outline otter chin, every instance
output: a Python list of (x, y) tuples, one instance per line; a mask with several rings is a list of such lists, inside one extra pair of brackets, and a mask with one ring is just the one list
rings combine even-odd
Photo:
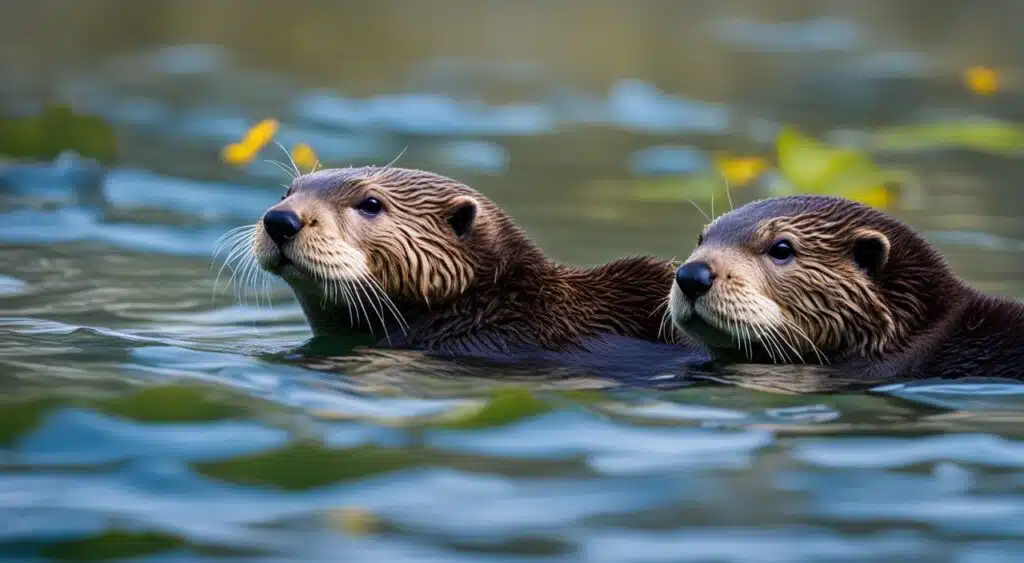
[(822, 364), (855, 376), (882, 381), (897, 378), (989, 376), (1021, 378), (1024, 372), (1024, 305), (1017, 301), (981, 293), (955, 275), (941, 254), (910, 226), (877, 209), (839, 197), (825, 196), (788, 196), (757, 201), (720, 216), (704, 228), (692, 253), (678, 269), (669, 293), (669, 313), (674, 329), (705, 344), (716, 360), (725, 363)]
[(642, 256), (623, 258), (595, 267), (574, 267), (550, 261), (500, 207), (477, 191), (453, 179), (426, 171), (387, 167), (326, 169), (295, 178), (280, 202), (266, 211), (251, 233), (251, 254), (262, 268), (290, 284), (316, 337), (358, 333), (374, 334), (379, 346), (418, 349), (456, 356), (576, 355), (585, 350), (613, 355), (640, 342), (658, 346), (650, 349), (678, 356), (681, 348), (665, 322), (665, 288), (673, 282), (674, 265), (666, 260)]

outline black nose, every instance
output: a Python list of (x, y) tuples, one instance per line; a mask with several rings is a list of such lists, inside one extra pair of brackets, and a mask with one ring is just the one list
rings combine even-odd
[(676, 273), (676, 282), (682, 292), (692, 301), (704, 294), (711, 289), (714, 278), (713, 273), (709, 265), (705, 262), (690, 262), (679, 267)]
[(296, 213), (286, 210), (271, 210), (266, 212), (262, 219), (264, 228), (270, 237), (276, 244), (280, 245), (297, 235), (303, 226), (302, 221)]

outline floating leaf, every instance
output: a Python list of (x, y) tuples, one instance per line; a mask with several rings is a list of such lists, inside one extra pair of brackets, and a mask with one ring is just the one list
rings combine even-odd
[(46, 415), (57, 405), (58, 401), (52, 398), (40, 398), (12, 404), (8, 403), (0, 404), (0, 446), (7, 447), (11, 446), (23, 436), (35, 429)]
[(878, 169), (866, 155), (851, 149), (833, 147), (801, 134), (793, 128), (785, 127), (777, 139), (779, 167), (782, 174), (800, 190), (811, 192), (818, 192), (843, 177), (860, 176), (871, 176), (878, 173)]
[(68, 541), (45, 547), (42, 554), (46, 557), (58, 560), (85, 561), (98, 561), (115, 560), (167, 552), (187, 547), (186, 543), (181, 537), (152, 532), (135, 533), (119, 531), (109, 531), (99, 536), (78, 540)]
[(297, 443), (279, 449), (223, 461), (199, 463), (195, 466), (197, 471), (206, 476), (238, 484), (267, 486), (287, 490), (303, 490), (327, 485), (347, 480), (356, 480), (420, 465), (425, 462), (422, 457), (412, 452), (369, 445), (346, 449), (334, 449), (311, 443)]
[(217, 400), (210, 396), (210, 391), (204, 387), (179, 385), (163, 385), (143, 388), (133, 393), (113, 398), (101, 403), (96, 407), (106, 413), (138, 421), (149, 422), (198, 422), (220, 420), (240, 417), (242, 410), (224, 400)]
[(527, 388), (503, 388), (494, 391), (487, 402), (475, 408), (469, 409), (456, 409), (441, 421), (439, 425), (452, 428), (471, 429), (503, 425), (544, 413), (550, 410), (551, 406), (533, 395)]
[(1002, 155), (1018, 155), (1024, 152), (1024, 125), (989, 119), (964, 119), (954, 121), (927, 123), (886, 128), (873, 133), (871, 137), (874, 147), (880, 150), (894, 150), (899, 151), (950, 148), (961, 148)]
[(75, 114), (70, 107), (61, 105), (47, 106), (37, 115), (0, 117), (0, 154), (12, 157), (39, 160), (52, 160), (64, 151), (72, 151), (82, 156), (108, 164), (115, 160), (117, 151), (116, 137), (112, 129), (100, 117)]
[(779, 168), (784, 177), (798, 192), (836, 195), (885, 208), (892, 204), (891, 188), (895, 175), (878, 167), (868, 156), (855, 150), (830, 146), (803, 135), (792, 128), (784, 128), (777, 141)]
[(43, 547), (41, 555), (53, 561), (117, 561), (187, 550), (196, 552), (200, 555), (218, 557), (258, 556), (266, 554), (258, 550), (241, 547), (226, 547), (204, 544), (195, 544), (178, 535), (152, 531), (125, 531), (116, 529), (106, 531), (97, 536), (56, 542)]

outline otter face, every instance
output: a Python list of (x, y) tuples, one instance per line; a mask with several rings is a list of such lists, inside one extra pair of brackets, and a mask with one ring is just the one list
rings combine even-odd
[(890, 248), (889, 237), (883, 233), (891, 228), (892, 221), (871, 208), (842, 199), (822, 196), (797, 196), (770, 199), (752, 203), (717, 218), (699, 235), (696, 248), (679, 269), (669, 295), (669, 308), (674, 327), (704, 342), (715, 355), (723, 358), (766, 357), (777, 364), (810, 361), (827, 362), (832, 355), (879, 353), (896, 335), (897, 325), (888, 300), (883, 295), (880, 284), (886, 274)]
[(330, 304), (358, 306), (365, 310), (383, 303), (394, 309), (394, 302), (437, 303), (463, 292), (474, 280), (477, 254), (469, 249), (482, 198), (471, 189), (452, 180), (427, 172), (392, 168), (324, 169), (295, 179), (280, 203), (267, 210), (253, 233), (252, 251), (262, 268), (288, 281), (310, 314), (308, 304), (319, 298), (321, 307)]

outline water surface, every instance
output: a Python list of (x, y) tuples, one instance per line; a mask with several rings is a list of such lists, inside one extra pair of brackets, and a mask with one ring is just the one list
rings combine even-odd
[[(718, 562), (860, 561), (995, 562), (1024, 558), (1024, 388), (1007, 382), (927, 383), (840, 394), (814, 392), (814, 380), (754, 381), (745, 386), (618, 385), (598, 378), (556, 379), (546, 374), (463, 366), (457, 372), (413, 354), (360, 351), (326, 362), (287, 356), (311, 335), (285, 286), (233, 295), (211, 258), (218, 236), (254, 220), (281, 196), (286, 176), (269, 164), (238, 170), (219, 162), (219, 150), (263, 116), (281, 119), (281, 143), (309, 142), (330, 165), (398, 164), (437, 170), (473, 185), (504, 207), (551, 256), (575, 264), (594, 264), (632, 252), (684, 257), (705, 219), (681, 195), (651, 188), (653, 182), (707, 169), (715, 151), (771, 155), (770, 137), (780, 123), (795, 123), (822, 137), (850, 139), (883, 126), (923, 122), (944, 115), (1014, 118), (1018, 104), (1011, 84), (1005, 96), (981, 101), (960, 90), (950, 61), (1015, 63), (1016, 51), (978, 32), (1014, 19), (994, 8), (962, 14), (950, 2), (929, 3), (929, 22), (874, 1), (842, 13), (805, 12), (787, 6), (683, 9), (655, 3), (625, 13), (606, 2), (585, 17), (564, 8), (424, 10), (393, 2), (296, 8), (286, 15), (273, 3), (117, 3), (87, 11), (67, 2), (36, 2), (5, 22), (3, 67), (3, 107), (9, 111), (60, 100), (109, 119), (120, 139), (119, 162), (97, 176), (71, 161), (0, 173), (0, 556), (9, 561), (479, 561)], [(921, 204), (893, 208), (940, 247), (960, 274), (986, 291), (1024, 295), (1022, 201), (1014, 191), (1023, 171), (1017, 155), (963, 150), (913, 150), (872, 154), (873, 158), (913, 173), (924, 187)], [(763, 183), (732, 191), (737, 203), (771, 193)], [(604, 36), (591, 53), (563, 45)], [(24, 32), (47, 24), (49, 41)], [(959, 40), (948, 48), (943, 29), (956, 29)], [(538, 25), (527, 48), (524, 21)], [(228, 33), (245, 20), (248, 34)], [(50, 8), (68, 16), (47, 20)]]

